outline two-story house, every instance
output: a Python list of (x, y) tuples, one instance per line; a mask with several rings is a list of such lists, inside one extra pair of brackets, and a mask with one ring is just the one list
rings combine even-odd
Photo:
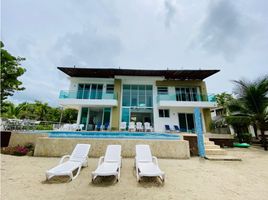
[(193, 112), (195, 107), (200, 108), (202, 115), (204, 133), (209, 130), (209, 124), (211, 120), (210, 109), (216, 107), (214, 95), (208, 95), (204, 79), (220, 71), (218, 70), (149, 70), (127, 69), (105, 68), (77, 68), (57, 67), (68, 76), (70, 81), (69, 90), (60, 92), (59, 104), (66, 108), (74, 108), (78, 110), (77, 124), (84, 124), (84, 130), (94, 130), (98, 123), (110, 125), (111, 130), (119, 130), (120, 122), (127, 122), (128, 125), (130, 121), (139, 122), (149, 122), (156, 132), (165, 132), (165, 125), (179, 125), (181, 132), (195, 132), (195, 126)]

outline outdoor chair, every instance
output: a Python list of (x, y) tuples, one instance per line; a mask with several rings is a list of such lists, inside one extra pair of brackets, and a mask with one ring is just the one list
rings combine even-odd
[(130, 122), (129, 125), (128, 130), (130, 131), (134, 131), (135, 133), (136, 129), (135, 122)]
[(137, 132), (138, 131), (143, 131), (143, 127), (141, 122), (137, 122), (136, 125)]
[(174, 125), (174, 128), (175, 132), (180, 132), (180, 127), (179, 129), (178, 125)]
[(92, 172), (92, 182), (99, 176), (115, 176), (117, 181), (119, 181), (120, 177), (121, 159), (121, 145), (108, 145), (107, 149), (106, 150), (105, 156), (100, 157), (98, 164), (98, 166), (96, 170)]
[(121, 122), (120, 125), (120, 130), (126, 130), (126, 122)]
[[(48, 180), (55, 176), (69, 176), (71, 181), (72, 180), (75, 179), (79, 174), (82, 167), (87, 167), (88, 165), (88, 154), (91, 146), (88, 144), (77, 144), (71, 155), (66, 155), (62, 157), (58, 165), (55, 167), (46, 171), (46, 179)], [(69, 158), (69, 160), (65, 162), (63, 160), (67, 158)], [(77, 170), (76, 176), (75, 174), (74, 176), (74, 171), (76, 171)]]
[(159, 169), (157, 158), (154, 156), (152, 156), (151, 151), (149, 145), (136, 145), (136, 151), (135, 164), (137, 181), (141, 181), (139, 180), (143, 177), (160, 177), (163, 183), (165, 180), (165, 173)]
[(145, 132), (150, 131), (148, 132), (152, 132), (153, 129), (152, 126), (151, 127), (149, 122), (145, 122), (144, 124), (144, 128)]
[(167, 132), (171, 132), (171, 129), (169, 125), (165, 125), (165, 131)]

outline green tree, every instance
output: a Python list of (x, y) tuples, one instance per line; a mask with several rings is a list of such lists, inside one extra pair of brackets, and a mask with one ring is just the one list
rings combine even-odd
[(50, 107), (49, 108), (48, 103), (42, 103), (41, 101), (37, 101), (36, 99), (34, 106), (35, 106), (35, 111), (37, 118), (37, 120), (46, 121), (50, 120), (49, 121), (52, 119), (49, 119), (47, 115)]
[(74, 109), (65, 109), (64, 111), (63, 109), (62, 122), (65, 123), (75, 123), (77, 119), (77, 117), (78, 111)]
[(268, 124), (268, 75), (263, 76), (265, 77), (259, 78), (254, 81), (239, 80), (234, 82), (236, 86), (234, 92), (237, 96), (237, 100), (233, 100), (233, 101), (229, 103), (228, 108), (232, 116), (245, 116), (249, 118), (251, 123), (252, 124), (261, 131), (262, 138), (263, 138), (262, 142), (265, 150), (267, 150), (267, 143), (264, 137), (265, 130), (267, 130)]
[(7, 101), (7, 103), (6, 101), (4, 105), (2, 105), (1, 111), (2, 109), (1, 117), (6, 118), (16, 118), (17, 113), (16, 110), (16, 106), (11, 102)]
[(18, 80), (18, 76), (19, 77), (24, 74), (26, 70), (20, 66), (20, 62), (24, 60), (25, 60), (25, 58), (17, 57), (12, 56), (7, 50), (3, 49), (4, 45), (2, 41), (0, 41), (1, 49), (1, 63), (0, 67), (1, 73), (1, 105), (3, 105), (3, 101), (7, 99), (8, 96), (12, 96), (15, 91), (18, 90), (23, 90), (26, 88), (22, 87), (21, 88), (22, 82)]
[(218, 106), (218, 107), (222, 107), (223, 111), (223, 115), (226, 115), (227, 113), (227, 107), (228, 103), (232, 101), (234, 99), (232, 95), (224, 92), (216, 95), (216, 99)]

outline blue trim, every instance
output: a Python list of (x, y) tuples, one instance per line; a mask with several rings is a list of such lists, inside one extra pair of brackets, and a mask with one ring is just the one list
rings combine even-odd
[(195, 123), (196, 131), (197, 135), (198, 147), (199, 156), (201, 157), (205, 157), (205, 153), (204, 140), (203, 136), (202, 121), (201, 113), (199, 108), (195, 108), (194, 111)]

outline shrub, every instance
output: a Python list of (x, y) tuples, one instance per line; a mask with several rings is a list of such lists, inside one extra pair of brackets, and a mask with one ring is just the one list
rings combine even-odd
[(53, 130), (53, 125), (52, 124), (46, 125), (41, 124), (36, 126), (36, 130)]
[(19, 146), (17, 146), (13, 154), (13, 155), (22, 156), (26, 155), (29, 151), (29, 149), (25, 147)]
[(34, 144), (32, 143), (27, 143), (24, 147), (28, 148), (29, 152), (30, 151), (34, 150)]
[(13, 155), (15, 150), (16, 150), (16, 147), (5, 147), (1, 148), (1, 153), (4, 154)]
[(236, 138), (235, 139), (236, 142), (245, 143), (251, 144), (252, 139), (252, 135), (249, 133), (240, 133), (242, 134), (237, 134)]

